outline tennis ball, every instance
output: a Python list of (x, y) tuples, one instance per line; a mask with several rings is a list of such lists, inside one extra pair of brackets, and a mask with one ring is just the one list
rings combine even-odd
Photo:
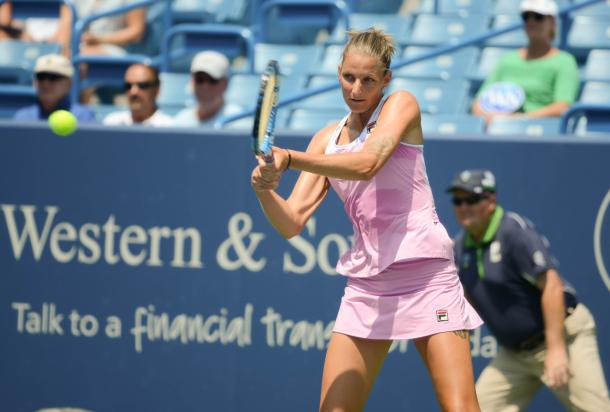
[(60, 136), (67, 136), (71, 134), (76, 130), (77, 126), (77, 120), (75, 116), (70, 112), (66, 110), (56, 110), (49, 116), (48, 121), (49, 126), (54, 133)]

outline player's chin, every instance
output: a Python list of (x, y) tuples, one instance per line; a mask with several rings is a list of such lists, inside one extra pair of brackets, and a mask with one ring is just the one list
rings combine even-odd
[(369, 109), (369, 105), (367, 100), (348, 99), (347, 104), (351, 111), (355, 113), (365, 112)]

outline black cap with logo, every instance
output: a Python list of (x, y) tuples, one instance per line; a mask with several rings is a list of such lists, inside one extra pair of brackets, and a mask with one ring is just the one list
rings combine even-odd
[(451, 192), (459, 189), (478, 194), (485, 192), (492, 193), (496, 193), (496, 179), (492, 172), (488, 170), (476, 170), (465, 170), (457, 174), (453, 179), (451, 185), (447, 188), (447, 192)]

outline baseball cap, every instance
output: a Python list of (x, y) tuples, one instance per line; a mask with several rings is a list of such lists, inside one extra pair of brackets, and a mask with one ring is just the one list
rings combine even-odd
[(458, 189), (479, 194), (485, 192), (495, 193), (496, 189), (496, 179), (492, 172), (488, 170), (476, 170), (465, 170), (457, 174), (453, 179), (451, 184), (447, 190), (448, 193)]
[(68, 78), (72, 78), (74, 71), (72, 64), (69, 59), (62, 55), (56, 54), (48, 54), (39, 57), (36, 61), (34, 69), (34, 73), (51, 73), (58, 74), (64, 76)]
[(543, 15), (556, 17), (558, 13), (558, 6), (554, 0), (523, 0), (520, 5), (520, 11), (523, 12), (529, 12), (527, 11), (538, 13)]
[(191, 65), (191, 73), (204, 72), (206, 73), (215, 79), (219, 79), (227, 77), (229, 66), (229, 61), (223, 54), (213, 51), (204, 51), (196, 54), (193, 59)]

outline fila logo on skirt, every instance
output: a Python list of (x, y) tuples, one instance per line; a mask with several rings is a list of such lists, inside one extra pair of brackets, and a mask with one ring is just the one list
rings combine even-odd
[(436, 310), (436, 314), (437, 322), (446, 322), (449, 320), (448, 315), (448, 311), (444, 309), (440, 309), (442, 310)]

